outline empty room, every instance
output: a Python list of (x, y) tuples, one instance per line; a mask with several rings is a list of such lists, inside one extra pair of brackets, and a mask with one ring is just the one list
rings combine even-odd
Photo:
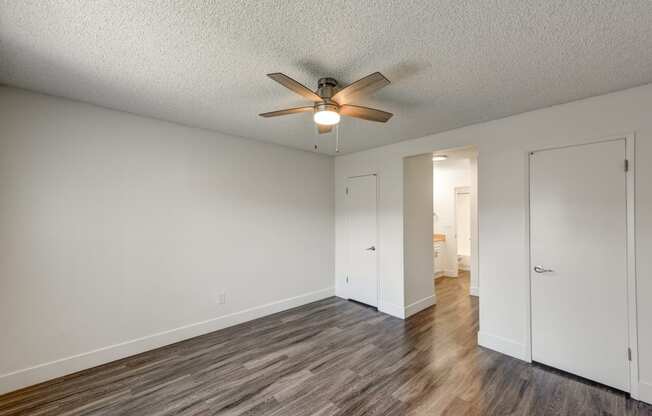
[(652, 1), (520, 1), (178, 1), (0, 0), (0, 415), (253, 416), (587, 415), (652, 416)]

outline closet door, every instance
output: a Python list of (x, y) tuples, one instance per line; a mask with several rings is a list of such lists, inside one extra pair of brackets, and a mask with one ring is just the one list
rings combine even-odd
[(625, 391), (629, 391), (627, 268), (627, 204), (625, 161), (625, 139), (535, 152), (531, 156), (531, 237), (532, 343), (533, 360), (604, 384)]

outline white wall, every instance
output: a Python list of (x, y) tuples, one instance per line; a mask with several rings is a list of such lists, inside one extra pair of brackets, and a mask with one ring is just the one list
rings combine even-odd
[(342, 258), (344, 254), (342, 212), (345, 177), (372, 171), (378, 174), (380, 187), (379, 250), (380, 278), (382, 285), (381, 302), (395, 303), (402, 301), (393, 290), (403, 282), (403, 205), (403, 157), (466, 145), (476, 145), (479, 153), (478, 165), (480, 317), (480, 341), (483, 345), (523, 359), (529, 359), (528, 311), (527, 306), (529, 281), (528, 248), (528, 176), (527, 151), (535, 149), (597, 140), (606, 136), (635, 132), (637, 149), (634, 163), (636, 175), (638, 312), (639, 317), (640, 393), (642, 398), (652, 402), (652, 255), (652, 167), (652, 84), (616, 93), (544, 109), (353, 154), (337, 157), (335, 162), (336, 222), (336, 286), (341, 285), (344, 277)]
[(433, 305), (436, 301), (432, 269), (433, 252), (432, 247), (432, 231), (433, 227), (432, 206), (433, 196), (432, 154), (426, 154), (407, 158), (404, 163), (404, 198), (406, 215), (404, 219), (405, 255), (405, 281), (404, 285), (405, 305), (404, 316), (409, 316)]
[(480, 293), (479, 282), (479, 241), (478, 234), (479, 230), (478, 225), (478, 161), (476, 156), (470, 160), (471, 180), (471, 257), (470, 280), (470, 294), (478, 297)]
[(472, 181), (471, 160), (464, 158), (450, 158), (450, 159), (433, 163), (433, 209), (437, 215), (434, 221), (434, 233), (446, 234), (446, 240), (440, 257), (444, 271), (447, 276), (457, 276), (457, 245), (455, 225), (456, 218), (455, 207), (455, 187), (472, 187)]
[[(0, 87), (0, 319), (0, 393), (276, 311), (332, 295), (334, 250), (333, 158), (186, 127), (14, 89)], [(217, 305), (218, 293), (226, 293), (226, 304)]]

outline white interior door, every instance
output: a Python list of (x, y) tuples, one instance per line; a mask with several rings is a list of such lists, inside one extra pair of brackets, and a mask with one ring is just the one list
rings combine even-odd
[(535, 361), (561, 369), (624, 391), (629, 391), (627, 271), (627, 236), (626, 175), (624, 167), (626, 145), (623, 139), (600, 143), (575, 146), (537, 152), (531, 155), (531, 223), (532, 357)]
[(347, 279), (348, 285), (348, 298), (376, 307), (378, 303), (377, 252), (377, 191), (376, 174), (349, 178), (347, 189), (347, 215), (349, 250), (349, 262)]

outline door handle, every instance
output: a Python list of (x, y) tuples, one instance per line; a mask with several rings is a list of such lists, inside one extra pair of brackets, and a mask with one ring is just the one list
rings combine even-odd
[(551, 269), (547, 269), (540, 266), (535, 266), (534, 269), (535, 272), (538, 273), (548, 273), (555, 272)]
[(376, 250), (375, 246), (372, 246), (365, 249), (367, 251), (374, 251)]

